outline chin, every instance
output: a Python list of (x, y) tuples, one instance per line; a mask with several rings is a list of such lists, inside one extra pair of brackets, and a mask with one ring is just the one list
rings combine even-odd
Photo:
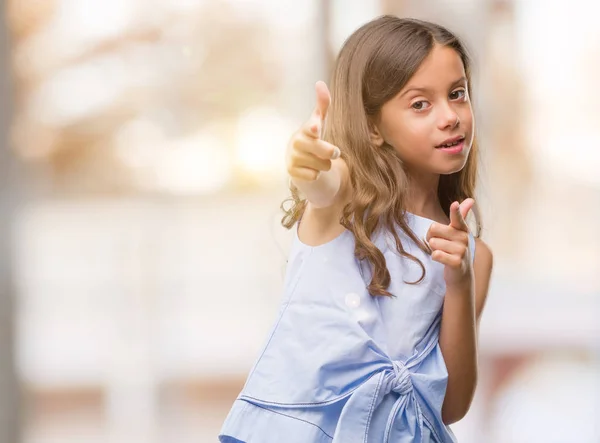
[(466, 166), (468, 158), (468, 153), (470, 150), (465, 153), (454, 156), (454, 158), (447, 158), (443, 162), (437, 163), (440, 165), (437, 169), (440, 175), (448, 175), (456, 173), (462, 170)]
[(458, 159), (452, 162), (445, 162), (445, 164), (440, 165), (436, 169), (436, 173), (443, 175), (450, 175), (461, 171), (465, 167), (467, 162), (467, 157)]
[(459, 172), (465, 167), (466, 163), (466, 161), (459, 166), (456, 166), (452, 168), (444, 168), (444, 169), (441, 173), (440, 171), (440, 175), (450, 175)]

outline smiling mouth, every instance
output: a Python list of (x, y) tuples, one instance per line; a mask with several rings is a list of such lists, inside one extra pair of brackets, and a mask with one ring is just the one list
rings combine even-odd
[(438, 145), (436, 148), (450, 148), (458, 145), (463, 142), (465, 138), (461, 136), (462, 137), (459, 137), (455, 140), (454, 141)]

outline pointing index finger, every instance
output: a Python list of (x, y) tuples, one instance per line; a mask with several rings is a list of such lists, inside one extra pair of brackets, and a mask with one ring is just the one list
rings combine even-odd
[(450, 224), (453, 228), (467, 232), (470, 230), (460, 210), (460, 206), (458, 202), (453, 202), (450, 208)]

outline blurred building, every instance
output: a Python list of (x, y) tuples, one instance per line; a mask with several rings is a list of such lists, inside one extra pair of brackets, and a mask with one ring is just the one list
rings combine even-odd
[(599, 316), (600, 312), (600, 237), (596, 222), (600, 217), (600, 125), (596, 81), (600, 68), (600, 33), (595, 26), (593, 7), (583, 0), (546, 2), (539, 0), (419, 0), (312, 0), (303, 2), (266, 0), (107, 0), (98, 3), (87, 0), (9, 0), (6, 4), (14, 98), (9, 136), (14, 154), (20, 160), (19, 203), (14, 212), (9, 258), (16, 289), (14, 359), (23, 394), (23, 442), (212, 442), (257, 353), (277, 309), (290, 236), (279, 224), (279, 205), (287, 194), (282, 155), (289, 137), (313, 108), (313, 83), (327, 78), (335, 54), (351, 31), (382, 12), (436, 20), (464, 36), (476, 59), (475, 101), (483, 167), (479, 199), (484, 214), (484, 237), (495, 251), (495, 273), (480, 331), (481, 379), (473, 409), (454, 429), (462, 443), (600, 442), (596, 418), (600, 412)]

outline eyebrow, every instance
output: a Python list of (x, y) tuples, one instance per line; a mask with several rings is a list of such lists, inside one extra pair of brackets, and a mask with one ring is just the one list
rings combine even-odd
[[(427, 88), (423, 87), (409, 87), (409, 89), (408, 89), (402, 93), (400, 97), (402, 97), (408, 93), (412, 91), (424, 92), (428, 92), (431, 91)], [(459, 84), (463, 83), (467, 83), (467, 79), (464, 76), (450, 84), (450, 88), (452, 88)]]

